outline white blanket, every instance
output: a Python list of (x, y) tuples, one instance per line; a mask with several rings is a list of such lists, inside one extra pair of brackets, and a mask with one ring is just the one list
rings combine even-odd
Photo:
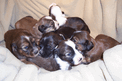
[(73, 67), (73, 69), (66, 71), (61, 71), (61, 70), (50, 72), (45, 70), (41, 68), (38, 69), (35, 65), (27, 64), (25, 64), (20, 61), (15, 57), (13, 55), (9, 50), (3, 47), (0, 47), (0, 81), (122, 81), (122, 45), (118, 45), (114, 47), (106, 51), (105, 50), (104, 56), (104, 60), (99, 60), (88, 65), (80, 65)]

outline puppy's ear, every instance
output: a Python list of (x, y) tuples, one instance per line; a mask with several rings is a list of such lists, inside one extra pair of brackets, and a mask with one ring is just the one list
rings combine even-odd
[(43, 33), (45, 32), (43, 31), (47, 28), (43, 25), (39, 25), (38, 28), (38, 30)]
[(17, 51), (17, 47), (15, 43), (12, 43), (12, 52), (13, 52)]
[(22, 55), (20, 55), (20, 54), (17, 49), (18, 49), (18, 48), (15, 43), (12, 43), (12, 52), (15, 56), (16, 57), (19, 59), (26, 59), (26, 57)]
[(12, 43), (12, 53), (18, 58), (19, 58), (18, 54), (17, 47), (15, 43)]
[(74, 42), (78, 41), (77, 37), (73, 37), (70, 39)]

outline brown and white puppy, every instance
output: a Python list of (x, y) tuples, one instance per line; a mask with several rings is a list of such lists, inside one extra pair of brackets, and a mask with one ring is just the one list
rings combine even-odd
[(71, 66), (75, 66), (80, 64), (83, 59), (83, 55), (76, 49), (76, 44), (72, 41), (69, 39), (61, 41), (58, 45), (54, 50), (54, 53), (56, 61), (59, 65), (60, 69), (64, 70), (71, 69)]
[(44, 34), (43, 34), (42, 38), (40, 40), (40, 45), (39, 43), (40, 48), (40, 52), (41, 56), (45, 58), (50, 57), (53, 53), (53, 51), (55, 48), (63, 39), (62, 37), (54, 32), (49, 32)]
[(59, 28), (58, 23), (49, 16), (44, 16), (41, 18), (40, 19), (35, 25), (35, 27), (37, 27), (40, 32), (44, 34), (44, 33), (48, 33), (49, 32), (54, 31)]
[(63, 70), (69, 70), (73, 67), (71, 66), (78, 65), (81, 63), (81, 62), (83, 58), (82, 54), (76, 50), (75, 46), (76, 47), (75, 43), (68, 39), (66, 40), (64, 40), (59, 43), (55, 48), (53, 51), (53, 55), (49, 56), (51, 57), (44, 58), (40, 56), (29, 58), (28, 57), (28, 61), (35, 63), (36, 65), (50, 71)]
[(90, 31), (87, 25), (81, 18), (77, 17), (68, 17), (66, 18), (63, 11), (63, 14), (59, 6), (54, 3), (50, 5), (49, 11), (49, 15), (55, 20), (59, 23), (59, 26), (68, 27), (75, 28), (73, 29), (80, 30), (84, 30), (89, 32), (90, 34)]
[(92, 49), (94, 45), (93, 42), (94, 39), (90, 36), (89, 32), (85, 31), (75, 31), (72, 36), (71, 40), (74, 42), (75, 42), (76, 45), (78, 50), (84, 55), (85, 53)]
[(39, 28), (34, 25), (37, 23), (37, 20), (35, 19), (31, 16), (27, 16), (25, 17), (24, 17), (16, 22), (15, 24), (15, 28), (18, 29), (25, 29), (29, 31), (35, 38), (41, 38), (42, 34), (38, 29)]
[(99, 59), (103, 59), (103, 53), (104, 51), (117, 45), (120, 44), (119, 42), (112, 38), (106, 35), (101, 34), (99, 35), (94, 39), (96, 40), (93, 40), (94, 47), (89, 51), (85, 53), (85, 57), (83, 61), (82, 62), (82, 63), (87, 64), (88, 64), (95, 61)]
[(39, 55), (39, 48), (36, 43), (35, 41), (35, 37), (34, 39), (33, 37), (30, 33), (29, 31), (22, 29), (12, 29), (14, 30), (10, 30), (5, 33), (4, 38), (6, 46), (18, 59), (23, 60), (24, 59), (25, 60), (29, 57), (35, 57)]

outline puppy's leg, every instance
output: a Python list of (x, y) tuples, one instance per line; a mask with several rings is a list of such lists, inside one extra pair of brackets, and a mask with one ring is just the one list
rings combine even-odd
[(26, 64), (32, 64), (35, 65), (39, 70), (39, 65), (38, 67), (35, 63), (25, 60), (27, 59), (21, 59), (19, 60)]

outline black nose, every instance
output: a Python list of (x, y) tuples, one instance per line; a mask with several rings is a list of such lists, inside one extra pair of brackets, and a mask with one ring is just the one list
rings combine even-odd
[(83, 59), (81, 58), (78, 60), (81, 61)]

